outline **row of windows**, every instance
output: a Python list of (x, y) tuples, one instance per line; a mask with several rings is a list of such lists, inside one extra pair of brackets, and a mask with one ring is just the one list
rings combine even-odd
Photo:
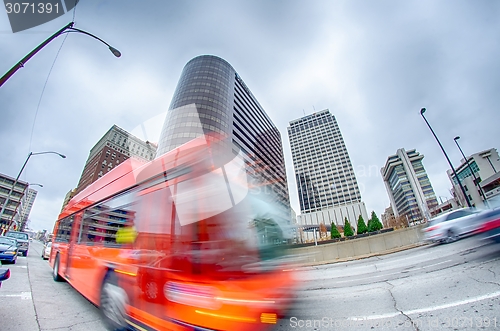
[(275, 127), (261, 107), (251, 94), (252, 93), (243, 93), (241, 83), (239, 84), (241, 85), (235, 84), (235, 100), (238, 95), (241, 99), (239, 100), (246, 104), (247, 108), (253, 110), (253, 113), (257, 119), (258, 118), (263, 127), (267, 128), (271, 132)]
[(266, 144), (271, 146), (274, 150), (281, 150), (281, 137), (277, 129), (273, 126), (270, 128), (258, 118), (256, 116), (255, 110), (251, 108), (248, 108), (248, 104), (241, 100), (239, 96), (235, 95), (233, 111), (233, 115), (235, 120), (239, 120), (245, 122), (243, 126), (248, 129), (253, 131), (255, 136), (259, 135), (266, 140)]
[[(212, 98), (211, 98), (204, 96), (194, 95), (190, 95), (192, 96), (187, 96), (180, 99), (175, 99), (175, 104), (191, 103), (195, 103), (197, 101), (196, 100), (209, 102), (213, 104), (215, 104), (223, 108), (227, 106), (227, 104), (221, 102)], [(189, 102), (187, 101), (192, 101), (193, 102)]]
[(322, 118), (333, 117), (329, 112), (328, 110), (325, 110), (320, 112), (312, 114), (297, 120), (291, 122), (290, 125), (293, 126), (299, 126), (299, 125), (310, 121), (314, 121), (316, 119)]
[(216, 83), (211, 82), (197, 81), (193, 81), (185, 84), (182, 86), (183, 90), (184, 88), (193, 87), (197, 87), (206, 88), (204, 87), (210, 88), (214, 88), (222, 91), (226, 91), (226, 93), (229, 89), (229, 86), (225, 83), (221, 81), (217, 81)]
[(303, 137), (307, 136), (311, 134), (319, 134), (323, 133), (324, 134), (333, 132), (337, 133), (341, 133), (340, 132), (337, 122), (331, 121), (330, 122), (319, 125), (304, 127), (300, 129), (288, 128), (288, 132), (290, 136), (297, 137)]
[(336, 135), (332, 133), (332, 134), (325, 136), (310, 136), (302, 138), (298, 143), (291, 143), (291, 149), (296, 150), (306, 148), (311, 148), (311, 144), (314, 147), (325, 146), (335, 146), (335, 145), (340, 147), (346, 145), (341, 137), (333, 139), (332, 138)]
[(216, 88), (222, 90), (229, 90), (230, 88), (227, 82), (220, 79), (214, 77), (209, 80), (203, 80), (198, 77), (197, 76), (195, 81), (193, 76), (187, 76), (181, 79), (179, 83), (178, 87), (174, 96), (180, 91), (184, 90), (185, 88), (192, 87), (205, 87)]
[[(186, 74), (193, 74), (191, 73), (200, 74), (213, 73), (217, 73), (221, 75), (226, 76), (230, 73), (228, 69), (220, 66), (213, 65), (201, 64), (202, 65), (189, 67), (186, 71)], [(220, 70), (220, 73), (216, 72)]]
[(217, 117), (210, 115), (202, 113), (180, 113), (182, 114), (177, 114), (169, 118), (167, 127), (168, 129), (176, 127), (187, 126), (194, 126), (192, 125), (182, 125), (185, 123), (193, 123), (191, 122), (185, 122), (190, 120), (186, 119), (189, 117), (195, 117), (195, 118), (198, 122), (196, 123), (200, 123), (200, 118), (205, 118), (221, 124), (221, 126), (226, 127), (228, 126), (226, 122)]
[(133, 226), (136, 212), (134, 209), (133, 198), (133, 192), (127, 192), (92, 207), (87, 208), (85, 211), (68, 217), (60, 221), (55, 237), (55, 242), (69, 242), (73, 224), (76, 218), (83, 218), (77, 233), (77, 243), (91, 245), (98, 243), (114, 246), (121, 244), (117, 235), (122, 228)]
[(216, 100), (225, 102), (227, 104), (228, 102), (226, 96), (213, 90), (205, 89), (193, 89), (187, 90), (183, 89), (177, 94), (176, 94), (175, 98), (177, 99), (185, 97), (192, 95), (199, 95), (214, 99)]
[[(281, 148), (278, 148), (274, 145), (268, 143), (269, 141), (266, 136), (262, 137), (256, 136), (258, 134), (255, 130), (240, 113), (240, 112), (236, 107), (234, 117), (235, 121), (233, 124), (234, 130), (240, 132), (240, 139), (244, 139), (241, 135), (245, 137), (248, 143), (250, 149), (260, 157), (258, 158), (264, 160), (267, 164), (271, 165), (272, 164), (278, 168), (282, 168), (280, 165), (282, 164), (283, 156), (282, 158)], [(246, 123), (241, 123), (243, 121)], [(258, 151), (254, 150), (257, 149)]]
[[(203, 63), (198, 63), (194, 65), (189, 66), (188, 62), (187, 68), (185, 72), (186, 74), (190, 74), (194, 73), (199, 74), (212, 73), (216, 73), (220, 74), (224, 76), (228, 76), (230, 72), (230, 70), (225, 66), (219, 66), (216, 62), (212, 62), (214, 65), (209, 64), (205, 62), (205, 63), (201, 62)], [(220, 70), (220, 73), (216, 72)]]
[[(239, 134), (241, 133), (245, 136), (245, 132), (241, 130), (236, 131), (238, 132), (233, 132), (235, 138), (239, 139), (239, 145), (243, 144), (249, 149), (252, 154), (256, 156), (257, 160), (260, 160), (265, 163), (266, 166), (270, 166), (274, 169), (272, 173), (270, 171), (267, 167), (264, 171), (268, 172), (271, 176), (272, 179), (278, 177), (284, 181), (285, 181), (285, 177), (283, 169), (284, 165), (276, 159), (275, 155), (274, 160), (270, 160), (268, 156), (273, 156), (272, 154), (265, 155), (260, 149), (261, 146), (257, 145), (251, 146), (248, 144), (244, 143), (244, 138)], [(236, 123), (235, 128), (239, 129)], [(257, 150), (254, 150), (256, 146)], [(258, 165), (261, 167), (263, 165)]]

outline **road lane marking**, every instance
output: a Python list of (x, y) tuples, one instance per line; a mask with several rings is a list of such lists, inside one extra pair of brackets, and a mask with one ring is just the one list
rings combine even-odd
[(451, 308), (480, 301), (494, 298), (500, 296), (500, 291), (499, 291), (479, 296), (450, 303), (429, 307), (398, 312), (389, 313), (376, 315), (351, 317), (347, 320), (359, 321), (392, 318), (402, 315), (412, 315), (433, 312), (439, 310)]
[(408, 273), (409, 272), (427, 268), (435, 266), (452, 261), (453, 260), (447, 260), (441, 262), (416, 268), (390, 273), (386, 273), (382, 274), (359, 279), (355, 279), (342, 281), (335, 282), (338, 283), (344, 283), (348, 282), (361, 281), (370, 280), (374, 278), (380, 277), (384, 277), (392, 275)]
[(0, 297), (19, 297), (23, 300), (31, 300), (32, 296), (31, 297), (31, 292), (22, 292), (19, 294), (0, 294)]
[(405, 273), (407, 272), (423, 269), (438, 265), (452, 261), (453, 260), (448, 260), (444, 261), (437, 263), (416, 268), (404, 270), (405, 271), (401, 271)]

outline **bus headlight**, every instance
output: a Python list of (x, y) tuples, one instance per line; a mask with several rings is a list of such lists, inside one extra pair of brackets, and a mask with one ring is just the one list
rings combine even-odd
[(169, 301), (191, 306), (210, 309), (216, 309), (220, 308), (220, 303), (215, 300), (215, 289), (211, 287), (207, 286), (180, 283), (178, 282), (169, 282), (165, 284), (164, 291), (165, 296)]

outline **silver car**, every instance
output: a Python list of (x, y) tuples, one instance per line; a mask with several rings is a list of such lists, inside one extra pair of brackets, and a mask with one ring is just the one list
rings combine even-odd
[(479, 227), (481, 225), (476, 216), (478, 212), (477, 210), (469, 208), (464, 208), (445, 213), (437, 216), (430, 220), (427, 226), (424, 230), (424, 239), (429, 242), (441, 242), (448, 243), (456, 241), (461, 237), (475, 232)]

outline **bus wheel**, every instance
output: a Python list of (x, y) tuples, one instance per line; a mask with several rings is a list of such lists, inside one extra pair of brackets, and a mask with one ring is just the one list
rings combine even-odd
[(104, 280), (101, 290), (100, 301), (100, 309), (103, 319), (109, 330), (127, 330), (126, 313), (126, 305), (128, 305), (128, 296), (124, 289), (119, 286), (117, 276), (113, 273), (108, 273)]
[(59, 254), (57, 254), (55, 259), (53, 271), (53, 277), (54, 281), (58, 281), (56, 282), (62, 281), (62, 277), (59, 274), (59, 269), (60, 261)]
[(156, 301), (159, 299), (160, 293), (160, 287), (156, 281), (154, 280), (150, 280), (145, 283), (144, 290), (144, 291), (146, 298), (150, 301)]

